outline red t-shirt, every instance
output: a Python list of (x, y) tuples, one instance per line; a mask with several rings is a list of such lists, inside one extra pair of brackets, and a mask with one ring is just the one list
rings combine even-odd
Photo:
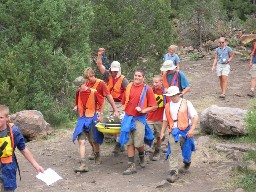
[[(107, 87), (105, 83), (103, 82), (105, 81), (101, 81), (96, 88), (97, 92), (102, 96), (105, 97), (111, 93), (109, 92)], [(87, 87), (92, 88), (93, 86), (96, 82), (93, 82), (93, 83), (89, 81), (86, 81), (86, 86), (89, 86)]]
[[(89, 96), (91, 92), (91, 91), (92, 90), (88, 89), (85, 91), (80, 92), (81, 101), (82, 101), (84, 109), (86, 106), (86, 104), (88, 100)], [(95, 98), (96, 104), (96, 110), (100, 110), (104, 102), (104, 99), (96, 90), (95, 95), (96, 100)], [(79, 93), (78, 91), (76, 94), (76, 105), (77, 105)]]
[[(127, 104), (125, 111), (126, 114), (130, 116), (136, 116), (134, 117), (145, 115), (145, 114), (140, 113), (135, 109), (138, 105), (140, 98), (144, 85), (145, 84), (139, 85), (141, 86), (136, 86), (133, 84), (131, 88), (129, 97), (129, 101)], [(155, 99), (153, 91), (151, 87), (148, 87), (147, 94), (146, 93), (147, 101), (147, 107), (157, 106), (156, 99)], [(124, 94), (122, 99), (122, 103), (124, 106), (126, 98), (126, 94)]]
[(155, 110), (148, 113), (147, 118), (148, 121), (161, 121), (163, 120), (164, 106), (164, 102), (163, 104), (164, 100), (163, 97), (162, 88), (158, 88), (160, 89), (153, 89), (153, 93), (154, 92), (157, 103), (159, 103), (160, 107), (159, 107)]

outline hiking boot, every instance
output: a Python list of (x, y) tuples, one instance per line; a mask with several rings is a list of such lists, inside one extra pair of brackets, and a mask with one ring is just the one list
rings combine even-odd
[(250, 91), (247, 95), (250, 97), (254, 97), (255, 95), (254, 91), (250, 90)]
[(135, 165), (135, 163), (128, 162), (128, 167), (123, 173), (123, 175), (130, 175), (136, 173), (137, 173)]
[(145, 158), (144, 153), (143, 155), (139, 155), (139, 160), (140, 160), (139, 164), (141, 168), (145, 168)]
[(166, 180), (171, 183), (173, 183), (178, 179), (178, 175), (176, 171), (174, 170), (173, 169), (170, 173), (170, 174), (167, 178)]
[(120, 151), (123, 152), (125, 151), (125, 149), (124, 145), (120, 147)]
[(160, 150), (155, 150), (153, 154), (152, 161), (156, 161), (160, 160)]
[(95, 154), (92, 150), (92, 152), (88, 157), (89, 160), (95, 160)]
[(187, 173), (189, 168), (191, 164), (191, 162), (187, 163), (188, 162), (183, 161), (183, 166), (179, 171), (182, 173)]
[(114, 153), (114, 156), (119, 156), (119, 155), (121, 151), (121, 144), (118, 142), (116, 142), (113, 150), (112, 153)]
[(86, 160), (85, 159), (81, 159), (80, 162), (80, 166), (79, 167), (74, 169), (74, 170), (76, 173), (79, 172), (88, 172), (89, 170), (87, 166), (86, 165)]
[(95, 159), (93, 160), (95, 160), (95, 164), (100, 165), (102, 162), (101, 157), (99, 152), (97, 152), (93, 155), (95, 155)]

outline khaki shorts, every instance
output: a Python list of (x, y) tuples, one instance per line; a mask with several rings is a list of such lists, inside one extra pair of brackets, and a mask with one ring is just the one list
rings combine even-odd
[(144, 142), (145, 130), (145, 125), (143, 124), (139, 121), (135, 121), (136, 130), (130, 132), (130, 134), (129, 139), (126, 145), (134, 145), (136, 147), (140, 147), (144, 146)]
[(160, 137), (162, 125), (162, 122), (160, 121), (154, 121), (156, 122), (152, 121), (147, 121), (148, 124), (152, 130), (154, 134), (155, 138)]
[(94, 137), (94, 131), (93, 130), (97, 128), (94, 126), (92, 127), (91, 128), (89, 132), (83, 132), (79, 134), (77, 139), (80, 140), (86, 140), (86, 138), (87, 138), (89, 142), (95, 142)]
[(250, 68), (249, 74), (250, 74), (252, 78), (256, 78), (256, 64), (253, 64), (251, 70)]
[(223, 76), (221, 75), (227, 76), (228, 76), (228, 75), (230, 72), (230, 65), (228, 64), (217, 64), (216, 70), (217, 76)]

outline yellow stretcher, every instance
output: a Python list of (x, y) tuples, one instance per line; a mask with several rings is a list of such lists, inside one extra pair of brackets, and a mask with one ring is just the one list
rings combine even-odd
[(120, 133), (121, 128), (121, 124), (119, 123), (97, 123), (96, 126), (98, 130), (99, 131), (103, 133), (113, 134), (117, 134)]

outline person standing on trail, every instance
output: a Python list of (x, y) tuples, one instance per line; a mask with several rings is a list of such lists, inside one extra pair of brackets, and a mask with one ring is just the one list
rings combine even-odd
[[(179, 88), (175, 86), (172, 86), (167, 89), (167, 93), (165, 95), (171, 98), (171, 102), (167, 103), (165, 107), (163, 118), (163, 122), (162, 126), (160, 139), (164, 138), (165, 130), (169, 124), (169, 137), (168, 150), (166, 155), (166, 159), (169, 157), (169, 164), (170, 175), (167, 177), (167, 181), (172, 183), (176, 181), (178, 178), (179, 171), (186, 173), (191, 164), (191, 159), (192, 151), (195, 151), (195, 146), (193, 137), (194, 135), (194, 130), (196, 125), (198, 121), (198, 115), (196, 111), (191, 102), (185, 99), (180, 97), (180, 93)], [(179, 170), (178, 167), (179, 163), (179, 158), (182, 153), (183, 160), (183, 167)], [(168, 156), (172, 153), (170, 157)]]
[(177, 66), (177, 71), (181, 70), (180, 69), (180, 60), (179, 56), (175, 53), (177, 46), (175, 45), (170, 45), (169, 50), (168, 48), (169, 52), (168, 53), (164, 55), (163, 60), (164, 61), (170, 60), (173, 61), (174, 65)]
[(255, 95), (256, 79), (256, 40), (252, 45), (251, 51), (252, 51), (251, 53), (249, 66), (250, 70), (250, 72), (249, 72), (251, 76), (251, 89), (249, 93), (247, 95), (251, 97), (254, 97)]
[(156, 161), (160, 160), (161, 146), (162, 142), (160, 138), (160, 134), (162, 126), (162, 121), (163, 117), (164, 107), (166, 103), (166, 96), (162, 94), (164, 94), (165, 93), (162, 81), (162, 76), (160, 75), (155, 75), (153, 79), (153, 85), (152, 87), (154, 94), (158, 107), (156, 110), (154, 110), (150, 111), (147, 115), (147, 122), (151, 128), (154, 133), (154, 136), (156, 140), (155, 149), (152, 158), (153, 161)]
[[(121, 103), (124, 92), (129, 82), (125, 76), (121, 74), (121, 67), (119, 62), (118, 61), (114, 61), (112, 62), (109, 70), (106, 70), (105, 66), (102, 63), (102, 56), (105, 50), (104, 48), (99, 48), (98, 52), (97, 63), (98, 68), (100, 71), (103, 76), (104, 74), (104, 80), (107, 84), (108, 89), (113, 98), (118, 110), (119, 114), (123, 113), (122, 107), (122, 103)], [(121, 146), (119, 142), (119, 135), (117, 134), (114, 136), (116, 137), (116, 141), (113, 152), (116, 156), (118, 156), (120, 152), (124, 150), (123, 146), (121, 150)], [(113, 109), (109, 108), (109, 112), (111, 115), (111, 110)]]
[[(160, 69), (163, 73), (164, 72), (162, 76), (163, 80), (163, 84), (165, 89), (167, 89), (171, 86), (175, 86), (179, 87), (180, 92), (180, 96), (182, 96), (186, 94), (186, 93), (190, 91), (190, 85), (185, 75), (182, 71), (178, 71), (176, 70), (177, 66), (174, 65), (173, 61), (169, 60), (165, 61)], [(169, 98), (167, 98), (167, 101), (169, 101)]]
[[(90, 88), (92, 89), (96, 89), (98, 94), (103, 98), (106, 97), (112, 107), (114, 112), (114, 116), (119, 116), (119, 114), (116, 106), (112, 96), (108, 90), (108, 89), (105, 83), (101, 80), (96, 78), (95, 75), (94, 71), (90, 68), (86, 68), (83, 73), (84, 80), (85, 78), (86, 80), (85, 85)], [(95, 142), (95, 141), (91, 136), (89, 139), (90, 144), (95, 143), (91, 146), (93, 146), (92, 150), (93, 150), (91, 155), (89, 155), (89, 160), (95, 160), (96, 165), (97, 164), (101, 164), (100, 149), (99, 142)], [(102, 112), (98, 113), (99, 117), (98, 119), (102, 122), (103, 114)], [(102, 107), (102, 111), (104, 108), (104, 104)], [(98, 128), (94, 127), (95, 131)], [(101, 144), (103, 140), (102, 140), (100, 144)]]
[(144, 146), (144, 141), (147, 145), (151, 146), (153, 142), (154, 138), (153, 132), (146, 122), (146, 117), (147, 113), (153, 110), (157, 109), (157, 105), (152, 88), (144, 83), (145, 75), (143, 70), (137, 69), (134, 74), (134, 82), (129, 83), (127, 87), (124, 95), (122, 99), (122, 103), (124, 106), (125, 115), (122, 121), (121, 125), (120, 140), (121, 145), (127, 144), (128, 162), (128, 168), (123, 173), (123, 175), (128, 175), (136, 173), (135, 160), (134, 162), (135, 151), (136, 148), (139, 154), (140, 165), (143, 169), (145, 167)]
[(1, 191), (14, 191), (17, 187), (16, 178), (16, 174), (18, 166), (17, 159), (14, 152), (16, 148), (18, 148), (22, 154), (31, 164), (35, 169), (38, 172), (44, 173), (44, 169), (38, 164), (29, 150), (26, 146), (24, 137), (20, 131), (17, 126), (16, 127), (13, 123), (9, 123), (9, 108), (5, 105), (0, 105), (0, 143), (1, 169), (0, 167), (2, 177), (0, 182), (1, 186)]
[(96, 89), (92, 89), (88, 87), (84, 84), (83, 83), (80, 87), (78, 92), (76, 96), (76, 105), (74, 109), (74, 110), (78, 111), (79, 116), (77, 124), (73, 134), (73, 140), (72, 138), (73, 143), (77, 138), (79, 144), (80, 162), (80, 166), (73, 171), (78, 172), (88, 172), (89, 170), (86, 164), (85, 151), (85, 142), (86, 136), (88, 137), (90, 142), (91, 142), (93, 149), (95, 152), (99, 151), (98, 145), (96, 144), (97, 140), (95, 137), (95, 133), (97, 136), (97, 130), (95, 127), (96, 120), (101, 121), (100, 116), (97, 116), (97, 111), (102, 112), (102, 106), (104, 102), (104, 98), (97, 93)]
[(228, 76), (230, 72), (230, 67), (229, 63), (230, 63), (233, 57), (232, 49), (228, 46), (227, 47), (227, 43), (224, 37), (220, 37), (219, 40), (219, 46), (220, 47), (216, 48), (214, 59), (212, 66), (212, 72), (216, 71), (217, 75), (219, 78), (221, 90), (221, 95), (220, 93), (219, 98), (225, 99), (227, 87)]

